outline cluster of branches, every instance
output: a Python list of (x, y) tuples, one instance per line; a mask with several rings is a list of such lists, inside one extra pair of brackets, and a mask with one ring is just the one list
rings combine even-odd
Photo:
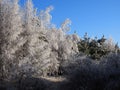
[(116, 53), (120, 52), (119, 51), (119, 49), (118, 44), (113, 44), (115, 43), (111, 40), (113, 39), (106, 39), (104, 36), (104, 35), (99, 39), (97, 39), (97, 36), (95, 39), (91, 39), (90, 36), (89, 38), (86, 32), (83, 38), (83, 40), (82, 38), (80, 42), (78, 42), (78, 46), (79, 52), (82, 52), (89, 56), (93, 59), (99, 59), (103, 57), (109, 53), (111, 52)]

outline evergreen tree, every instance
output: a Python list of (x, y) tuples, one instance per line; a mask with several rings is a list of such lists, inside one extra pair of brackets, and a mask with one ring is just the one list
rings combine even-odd
[[(80, 52), (82, 52), (89, 56), (93, 59), (97, 59), (97, 60), (111, 52), (116, 52), (116, 49), (114, 48), (118, 48), (119, 47), (116, 45), (114, 45), (112, 41), (108, 40), (104, 37), (104, 34), (100, 39), (94, 38), (96, 39), (90, 39), (87, 34), (86, 32), (84, 36), (84, 37), (78, 44), (79, 53)], [(120, 49), (117, 49), (117, 51), (118, 50)]]

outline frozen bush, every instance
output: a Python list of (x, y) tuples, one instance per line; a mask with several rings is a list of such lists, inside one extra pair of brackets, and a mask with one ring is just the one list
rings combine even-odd
[[(75, 56), (79, 58), (74, 60), (78, 62), (77, 63), (73, 62), (74, 63), (69, 63), (67, 67), (64, 69), (66, 70), (68, 75), (66, 77), (68, 78), (68, 82), (66, 83), (65, 84), (65, 88), (63, 90), (65, 89), (66, 90), (119, 90), (120, 88), (119, 83), (120, 85), (120, 71), (119, 54), (115, 54), (113, 53), (103, 58), (101, 59), (103, 60), (97, 61), (96, 61), (89, 59), (85, 58), (87, 57), (82, 58), (83, 56), (84, 55), (79, 56), (81, 57)], [(61, 89), (62, 90), (62, 87)]]

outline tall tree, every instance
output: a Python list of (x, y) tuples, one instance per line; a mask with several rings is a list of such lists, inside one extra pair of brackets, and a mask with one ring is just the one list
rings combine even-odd
[[(21, 45), (23, 45), (23, 41), (21, 36), (20, 38), (20, 35), (22, 31), (22, 24), (21, 17), (20, 8), (18, 4), (18, 0), (2, 0), (0, 4), (1, 4), (0, 23), (1, 23), (0, 28), (0, 33), (2, 36), (0, 37), (1, 45), (0, 44), (1, 52), (1, 60), (3, 60), (3, 73), (4, 73), (6, 77), (11, 78), (12, 74), (15, 73), (16, 68), (16, 64), (17, 64), (20, 62), (14, 59), (16, 58), (15, 55), (16, 51), (18, 50)], [(9, 73), (12, 72), (14, 73)]]

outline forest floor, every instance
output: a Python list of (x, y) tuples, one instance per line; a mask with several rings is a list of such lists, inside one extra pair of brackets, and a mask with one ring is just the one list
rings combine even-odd
[(66, 78), (62, 77), (42, 77), (38, 78), (27, 78), (23, 79), (19, 82), (12, 82), (4, 81), (0, 81), (0, 90), (37, 90), (35, 89), (40, 90), (61, 90), (61, 86), (63, 86), (63, 84), (67, 81)]

